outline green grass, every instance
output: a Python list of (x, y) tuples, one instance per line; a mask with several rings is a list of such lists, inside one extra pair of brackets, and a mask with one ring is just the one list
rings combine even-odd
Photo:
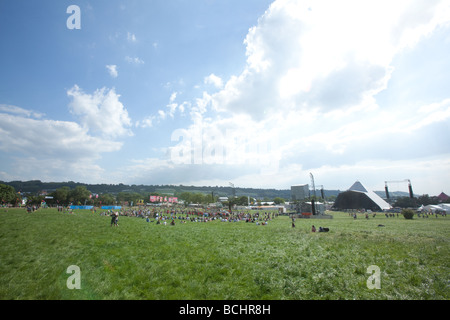
[[(110, 218), (80, 210), (75, 214), (62, 213), (52, 209), (43, 209), (29, 215), (24, 209), (0, 209), (0, 299), (153, 299), (196, 299), (244, 300), (281, 299), (449, 299), (449, 244), (450, 217), (406, 220), (402, 218), (386, 218), (383, 214), (367, 220), (361, 215), (355, 220), (344, 213), (333, 213), (334, 220), (297, 219), (293, 229), (289, 218), (281, 216), (263, 226), (242, 222), (233, 223), (216, 221), (204, 223), (190, 222), (173, 226), (148, 223), (143, 219), (131, 217), (119, 217), (119, 228), (110, 227)], [(65, 284), (70, 275), (66, 271), (71, 264), (81, 268), (81, 289), (69, 290)], [(381, 289), (367, 289), (367, 268), (371, 265), (379, 266), (381, 273)], [(331, 228), (329, 233), (310, 233), (312, 224)]]

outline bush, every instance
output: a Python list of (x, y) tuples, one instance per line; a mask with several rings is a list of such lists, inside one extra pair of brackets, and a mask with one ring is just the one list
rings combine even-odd
[(404, 217), (406, 219), (413, 219), (413, 217), (415, 212), (411, 209), (402, 209), (401, 213)]

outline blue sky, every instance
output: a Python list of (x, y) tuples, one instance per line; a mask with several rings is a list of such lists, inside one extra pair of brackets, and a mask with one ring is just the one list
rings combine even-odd
[[(309, 183), (309, 172), (313, 173), (317, 184), (329, 189), (347, 190), (356, 179), (374, 190), (383, 190), (385, 180), (410, 179), (416, 194), (450, 192), (450, 71), (450, 5), (446, 0), (384, 1), (203, 0), (189, 1), (7, 1), (0, 2), (0, 180), (74, 181), (92, 183), (223, 185), (285, 189), (296, 184)], [(80, 7), (80, 29), (69, 29), (66, 23), (72, 14), (66, 12), (70, 4)], [(407, 186), (400, 183), (389, 187), (407, 192)]]

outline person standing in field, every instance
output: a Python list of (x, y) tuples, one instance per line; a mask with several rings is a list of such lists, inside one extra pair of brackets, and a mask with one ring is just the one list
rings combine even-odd
[(111, 228), (114, 224), (114, 226), (118, 226), (118, 219), (119, 217), (118, 218), (119, 215), (117, 211), (116, 213), (112, 212), (110, 216), (111, 216)]
[(112, 212), (110, 215), (111, 219), (111, 223), (110, 226), (112, 227), (115, 223), (115, 214)]

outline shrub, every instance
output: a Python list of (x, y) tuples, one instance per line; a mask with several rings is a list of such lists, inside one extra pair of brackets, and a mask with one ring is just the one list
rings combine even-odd
[(406, 219), (413, 219), (414, 213), (415, 212), (411, 209), (402, 209), (401, 213), (404, 217)]

